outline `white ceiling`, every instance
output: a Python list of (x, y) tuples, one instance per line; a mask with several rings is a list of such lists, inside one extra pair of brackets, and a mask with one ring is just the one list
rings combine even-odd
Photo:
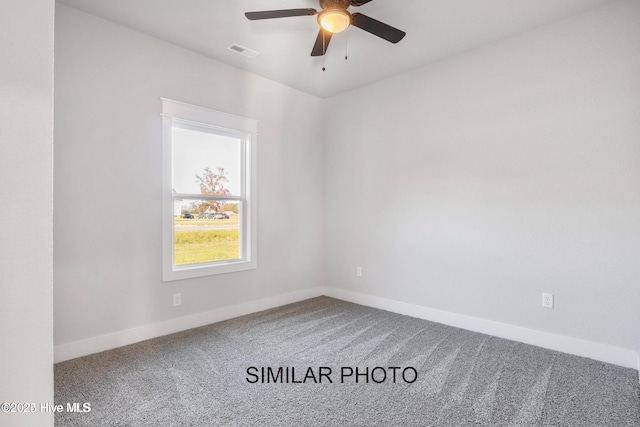
[[(354, 27), (347, 30), (348, 44), (344, 33), (336, 34), (324, 59), (327, 70), (322, 72), (323, 58), (309, 56), (318, 31), (316, 16), (294, 17), (250, 22), (243, 14), (248, 11), (300, 8), (320, 9), (318, 0), (58, 0), (58, 2), (84, 11), (254, 73), (320, 97), (328, 97), (480, 46), (576, 14), (612, 1), (606, 0), (375, 0), (358, 8), (350, 7), (351, 12), (357, 11), (405, 31), (407, 36), (395, 45)], [(226, 49), (231, 43), (237, 43), (261, 53), (254, 59), (248, 59)], [(348, 45), (348, 61), (343, 59)]]

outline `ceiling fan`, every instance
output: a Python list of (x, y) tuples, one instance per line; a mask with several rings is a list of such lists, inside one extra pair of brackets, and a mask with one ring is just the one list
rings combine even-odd
[(346, 10), (351, 6), (358, 7), (370, 2), (372, 0), (318, 0), (322, 11), (320, 12), (313, 8), (277, 10), (250, 12), (244, 14), (250, 20), (258, 20), (289, 17), (318, 15), (317, 19), (320, 29), (310, 56), (321, 56), (325, 54), (330, 41), (333, 34), (343, 31), (352, 25), (368, 32), (392, 43), (398, 43), (407, 34), (402, 31), (360, 13), (351, 13)]

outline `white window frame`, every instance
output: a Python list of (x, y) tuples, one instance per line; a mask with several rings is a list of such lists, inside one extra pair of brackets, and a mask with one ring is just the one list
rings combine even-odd
[[(163, 237), (162, 242), (163, 282), (193, 278), (248, 270), (257, 268), (256, 195), (257, 180), (256, 165), (257, 121), (161, 97), (162, 105), (162, 139), (163, 163), (162, 187)], [(172, 186), (172, 131), (174, 122), (191, 125), (216, 134), (236, 137), (241, 141), (242, 165), (241, 169), (242, 181), (240, 195), (230, 196), (222, 196), (195, 194), (174, 194)], [(218, 200), (231, 200), (238, 201), (242, 207), (240, 223), (240, 234), (242, 253), (240, 259), (218, 261), (206, 263), (176, 266), (174, 262), (174, 201), (179, 199)]]

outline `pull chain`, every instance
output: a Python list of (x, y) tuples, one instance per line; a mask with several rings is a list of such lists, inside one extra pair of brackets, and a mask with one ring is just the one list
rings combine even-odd
[(348, 58), (348, 33), (349, 29), (348, 26), (345, 32), (345, 60), (349, 59)]
[(323, 45), (323, 53), (322, 57), (323, 63), (322, 71), (324, 72), (326, 70), (325, 65), (326, 44), (325, 41), (325, 32), (324, 30), (320, 30), (322, 31)]
[[(326, 49), (326, 34), (324, 30), (322, 30), (322, 43), (323, 47), (322, 58), (323, 63), (322, 64), (322, 72), (326, 71), (325, 63)], [(348, 60), (348, 27), (345, 31), (345, 60)]]

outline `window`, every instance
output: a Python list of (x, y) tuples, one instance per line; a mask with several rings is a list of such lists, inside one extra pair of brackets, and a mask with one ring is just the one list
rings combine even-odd
[(239, 271), (256, 268), (256, 212), (255, 193), (256, 185), (255, 162), (255, 149), (257, 134), (257, 121), (162, 98), (163, 138), (163, 282)]

